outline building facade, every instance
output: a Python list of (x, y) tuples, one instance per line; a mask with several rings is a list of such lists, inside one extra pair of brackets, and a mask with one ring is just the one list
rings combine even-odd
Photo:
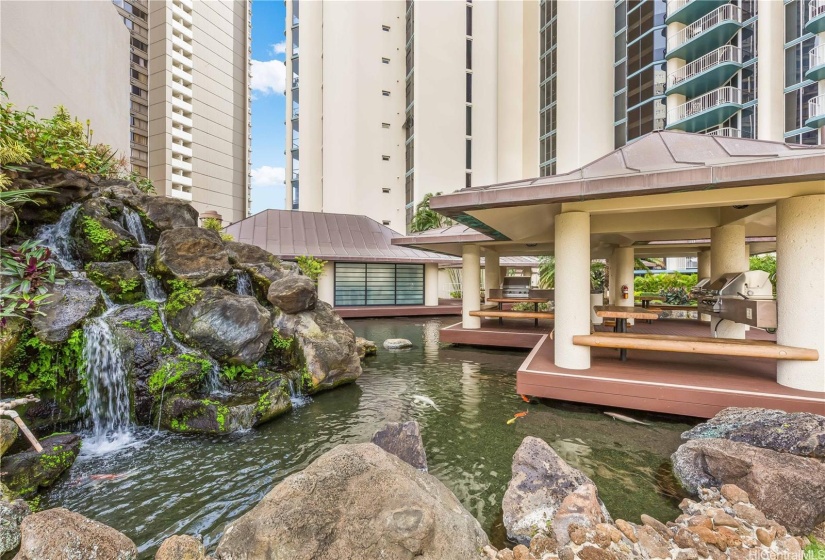
[(130, 33), (129, 72), (129, 90), (130, 162), (132, 171), (152, 179), (158, 194), (188, 200), (200, 211), (215, 210), (229, 223), (248, 216), (251, 136), (250, 86), (251, 4), (248, 0), (197, 2), (190, 0), (112, 0)]
[(328, 212), (363, 213), (400, 232), (407, 228), (416, 205), (426, 194), (571, 171), (655, 130), (671, 130), (808, 144), (822, 143), (825, 109), (825, 0), (636, 0), (489, 2), (390, 0), (372, 3), (288, 0), (287, 29), (287, 208)]

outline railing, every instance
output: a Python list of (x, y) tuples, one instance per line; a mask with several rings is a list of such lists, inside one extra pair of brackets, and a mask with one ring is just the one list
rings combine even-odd
[(693, 0), (669, 0), (667, 4), (667, 17), (671, 16)]
[(825, 14), (825, 0), (811, 0), (809, 6), (809, 21), (821, 15)]
[(741, 23), (742, 19), (742, 11), (739, 7), (732, 4), (725, 4), (679, 31), (679, 32), (668, 38), (668, 51), (672, 51), (688, 42), (713, 27), (724, 21), (731, 20)]
[(299, 79), (298, 77), (294, 77), (292, 81), (292, 87), (295, 88), (299, 87)]
[(298, 118), (299, 116), (299, 110), (298, 108), (294, 108), (292, 111), (292, 119)]
[(808, 117), (809, 119), (817, 117), (825, 116), (825, 94), (813, 98), (809, 100), (808, 113)]
[(707, 135), (712, 136), (734, 137), (737, 138), (741, 137), (741, 130), (731, 127), (721, 127), (717, 129), (706, 133)]
[(742, 52), (740, 48), (730, 45), (725, 45), (684, 66), (673, 72), (668, 77), (668, 88), (671, 88), (722, 63), (729, 62), (734, 62), (741, 63), (742, 59)]
[(812, 49), (809, 53), (809, 68), (812, 69), (825, 64), (825, 42)]
[(673, 124), (717, 106), (729, 103), (741, 104), (741, 89), (729, 86), (724, 86), (693, 99), (675, 108), (668, 112), (668, 123)]

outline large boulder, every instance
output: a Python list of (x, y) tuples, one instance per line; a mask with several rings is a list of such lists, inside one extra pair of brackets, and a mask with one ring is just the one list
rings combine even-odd
[(84, 175), (80, 173), (64, 169), (54, 169), (47, 165), (30, 164), (28, 171), (21, 174), (14, 182), (13, 188), (19, 188), (26, 189), (47, 187), (51, 188), (30, 197), (31, 201), (16, 208), (20, 225), (32, 226), (55, 223), (59, 219), (60, 215), (67, 206), (90, 198), (97, 191), (97, 178)]
[(136, 545), (127, 537), (111, 527), (62, 508), (57, 508), (42, 511), (28, 516), (21, 523), (21, 545), (15, 560), (75, 560), (84, 559), (107, 560), (136, 560), (138, 556)]
[(672, 457), (674, 473), (686, 489), (696, 495), (700, 488), (718, 487), (724, 484), (734, 484), (746, 492), (755, 506), (797, 535), (806, 535), (816, 526), (825, 520), (825, 463), (817, 459), (793, 455), (753, 446), (744, 443), (715, 438), (691, 440), (679, 447)]
[(285, 313), (292, 314), (314, 309), (317, 302), (317, 291), (314, 283), (308, 277), (290, 275), (273, 282), (270, 285), (267, 296), (268, 301)]
[(71, 227), (72, 245), (74, 251), (83, 262), (111, 262), (123, 260), (125, 256), (138, 246), (138, 242), (127, 230), (123, 228), (119, 221), (123, 211), (123, 202), (102, 197), (97, 197), (86, 201), (81, 206)]
[(227, 276), (232, 269), (219, 234), (211, 230), (195, 227), (188, 227), (164, 231), (160, 236), (154, 256), (154, 272), (162, 277), (168, 288), (172, 280), (185, 281), (192, 286), (199, 286), (211, 284)]
[(289, 477), (276, 486), (258, 505), (227, 528), (217, 547), (216, 556), (219, 560), (237, 560), (251, 558), (288, 558), (292, 560), (337, 560), (347, 558), (363, 558), (439, 560), (449, 558), (468, 560), (485, 558), (480, 551), (489, 542), (480, 525), (461, 505), (454, 495), (436, 478), (421, 472), (375, 445), (374, 444), (341, 445), (319, 457), (303, 471)]
[(50, 486), (72, 465), (80, 450), (81, 440), (79, 436), (72, 434), (60, 434), (51, 436), (40, 441), (44, 451), (39, 453), (33, 449), (3, 457), (4, 482), (11, 491), (24, 498), (29, 498), (37, 494), (39, 488), (45, 488)]
[[(531, 538), (538, 534), (546, 534), (553, 519), (567, 497), (584, 485), (594, 485), (585, 474), (569, 465), (543, 440), (529, 436), (524, 439), (514, 455), (512, 465), (512, 477), (503, 498), (503, 522), (509, 538), (522, 544), (529, 545)], [(604, 519), (610, 521), (610, 515), (600, 500), (598, 502)]]
[(377, 347), (374, 341), (368, 340), (364, 338), (360, 337), (356, 337), (356, 347), (359, 358), (363, 360), (364, 358), (377, 355)]
[(195, 228), (198, 224), (198, 212), (186, 201), (165, 197), (140, 194), (133, 196), (124, 196), (125, 203), (138, 212), (142, 220), (149, 243), (156, 243), (162, 232), (182, 228)]
[(306, 311), (293, 315), (281, 313), (275, 317), (275, 325), (281, 338), (294, 338), (300, 351), (296, 361), (304, 368), (311, 378), (309, 393), (332, 388), (338, 385), (356, 380), (363, 373), (357, 351), (354, 332), (332, 309), (330, 305), (318, 300), (314, 310)]
[(386, 451), (398, 457), (415, 468), (425, 472), (428, 468), (425, 449), (421, 435), (419, 424), (415, 421), (409, 421), (402, 423), (389, 423), (373, 435), (371, 442), (377, 445)]
[(280, 268), (280, 262), (274, 255), (263, 249), (255, 245), (233, 241), (226, 241), (225, 245), (230, 261), (234, 266), (245, 267), (258, 264), (269, 264)]
[(4, 455), (6, 452), (16, 440), (19, 430), (17, 424), (13, 421), (3, 417), (0, 421), (0, 456)]
[(681, 434), (684, 440), (712, 438), (723, 438), (777, 451), (812, 457), (825, 458), (825, 416), (808, 413), (787, 413), (783, 411), (761, 408), (744, 408), (730, 407), (723, 410), (709, 420)]
[[(241, 296), (227, 291), (221, 288), (212, 287), (189, 291), (189, 297), (171, 297), (167, 306), (169, 325), (183, 337), (184, 342), (195, 346), (222, 363), (253, 365), (261, 359), (274, 332), (271, 313), (250, 296)], [(183, 308), (171, 311), (169, 306), (173, 303), (179, 303)]]
[(20, 499), (12, 501), (6, 501), (0, 498), (0, 557), (7, 553), (16, 549), (20, 543), (20, 526), (24, 518), (30, 514), (30, 509), (27, 503)]
[(197, 538), (187, 535), (175, 535), (164, 540), (155, 555), (155, 560), (204, 560), (206, 557), (205, 547)]
[(50, 295), (38, 310), (43, 313), (33, 316), (31, 323), (39, 339), (50, 344), (63, 343), (68, 339), (72, 331), (79, 326), (86, 318), (95, 314), (103, 308), (103, 298), (99, 289), (89, 280), (79, 277), (66, 279), (64, 284), (52, 284), (49, 291)]
[(135, 303), (146, 298), (143, 278), (135, 265), (128, 261), (118, 261), (116, 262), (96, 262), (87, 264), (85, 268), (88, 279), (93, 282), (111, 298), (113, 302), (121, 304)]

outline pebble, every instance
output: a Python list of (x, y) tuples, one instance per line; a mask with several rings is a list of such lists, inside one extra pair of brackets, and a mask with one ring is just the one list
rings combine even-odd
[(555, 554), (558, 549), (558, 544), (554, 536), (540, 534), (532, 538), (530, 545), (530, 552), (535, 556), (539, 558), (544, 554), (549, 553)]
[(566, 546), (559, 550), (558, 555), (559, 560), (574, 560), (575, 554), (571, 548)]
[(650, 558), (670, 558), (669, 547), (667, 541), (654, 529), (647, 525), (640, 528), (637, 532), (639, 544), (647, 553)]
[(724, 539), (727, 548), (732, 548), (741, 547), (742, 541), (739, 535), (734, 531), (728, 527), (724, 526), (720, 526), (717, 531), (720, 536)]
[(708, 555), (707, 545), (705, 543), (698, 535), (685, 528), (681, 528), (676, 533), (674, 537), (674, 541), (680, 548), (689, 549), (694, 549), (703, 557)]
[(733, 508), (735, 515), (748, 523), (752, 525), (763, 526), (767, 524), (767, 518), (764, 513), (754, 507), (742, 502), (734, 504)]
[(697, 551), (691, 547), (687, 549), (682, 549), (677, 552), (675, 560), (698, 560), (699, 556)]
[(513, 554), (514, 560), (530, 560), (530, 552), (528, 548), (524, 545), (519, 544), (513, 550)]
[(697, 515), (687, 520), (687, 527), (704, 527), (708, 529), (713, 529), (713, 522), (709, 516), (703, 515)]
[(622, 519), (617, 519), (615, 522), (616, 527), (632, 542), (634, 543), (638, 542), (638, 538), (635, 530), (633, 525), (626, 521)]
[(740, 523), (732, 516), (722, 511), (717, 513), (713, 518), (713, 523), (715, 527), (723, 526), (736, 528), (740, 526)]
[(750, 502), (748, 494), (737, 486), (733, 484), (726, 484), (721, 487), (720, 491), (723, 497), (734, 504), (739, 503), (748, 503)]
[(663, 538), (668, 539), (673, 539), (673, 531), (656, 519), (652, 517), (645, 514), (641, 514), (641, 520), (643, 524), (650, 527), (660, 534)]
[(610, 552), (598, 547), (587, 545), (578, 551), (578, 557), (582, 560), (615, 560), (614, 555)]
[(514, 554), (512, 550), (506, 548), (499, 551), (496, 556), (496, 560), (515, 560)]
[(569, 526), (568, 530), (568, 534), (572, 542), (577, 545), (582, 545), (587, 539), (587, 533), (586, 528), (582, 526), (574, 523)]

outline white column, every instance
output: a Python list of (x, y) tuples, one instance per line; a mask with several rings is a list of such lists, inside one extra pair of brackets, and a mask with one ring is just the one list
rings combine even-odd
[[(711, 250), (703, 250), (698, 253), (698, 258), (697, 275), (698, 279), (706, 278), (710, 278), (711, 274)], [(706, 322), (711, 321), (711, 316), (707, 314), (700, 314), (699, 319)]]
[(500, 272), (500, 257), (499, 252), (487, 249), (489, 250), (485, 250), (485, 293), (487, 298), (490, 298), (490, 289), (499, 289), (501, 281)]
[(573, 335), (586, 335), (590, 333), (589, 285), (590, 265), (590, 214), (585, 212), (569, 212), (558, 215), (555, 222), (556, 284), (555, 332), (554, 336), (555, 352), (555, 365), (562, 368), (582, 370), (590, 367), (590, 347), (573, 345), (572, 340)]
[[(785, 28), (784, 23), (784, 2), (774, 2), (774, 0), (758, 0), (757, 5), (759, 20), (756, 31), (756, 42), (758, 51), (759, 67), (757, 75), (757, 89), (759, 96), (759, 109), (757, 113), (757, 135), (760, 140), (783, 142), (785, 129), (784, 116), (784, 96), (785, 62), (784, 39)], [(806, 51), (802, 56), (808, 56)]]
[(439, 274), (438, 263), (425, 263), (424, 268), (424, 282), (425, 306), (437, 306), (439, 297), (439, 288), (438, 284)]
[[(630, 307), (634, 307), (634, 247), (616, 247), (613, 252), (611, 262), (616, 268), (615, 276), (616, 288), (616, 302), (611, 301), (611, 305)], [(627, 299), (622, 298), (622, 286), (628, 286), (628, 295)]]
[(480, 328), (480, 318), (470, 316), (469, 313), (480, 309), (480, 251), (478, 246), (474, 245), (464, 245), (462, 255), (462, 284), (461, 288), (462, 294), (462, 327), (468, 329), (476, 329)]
[(611, 254), (611, 258), (607, 260), (608, 272), (608, 290), (609, 302), (612, 306), (616, 300), (615, 291), (617, 282), (616, 275), (616, 263)]
[(777, 361), (777, 380), (779, 384), (802, 390), (825, 392), (825, 304), (823, 282), (825, 275), (825, 195), (813, 195), (780, 200), (777, 205), (777, 294), (778, 316), (777, 343), (785, 345), (818, 349), (819, 361)]
[(319, 276), (317, 289), (318, 299), (334, 306), (334, 263), (330, 262), (326, 262), (322, 274)]
[[(745, 241), (745, 225), (727, 225), (711, 229), (711, 280), (715, 279), (726, 273), (737, 273), (747, 271), (749, 267), (748, 253)], [(723, 338), (745, 339), (746, 325), (726, 320), (721, 320), (717, 317), (712, 317), (710, 324), (711, 336)]]

